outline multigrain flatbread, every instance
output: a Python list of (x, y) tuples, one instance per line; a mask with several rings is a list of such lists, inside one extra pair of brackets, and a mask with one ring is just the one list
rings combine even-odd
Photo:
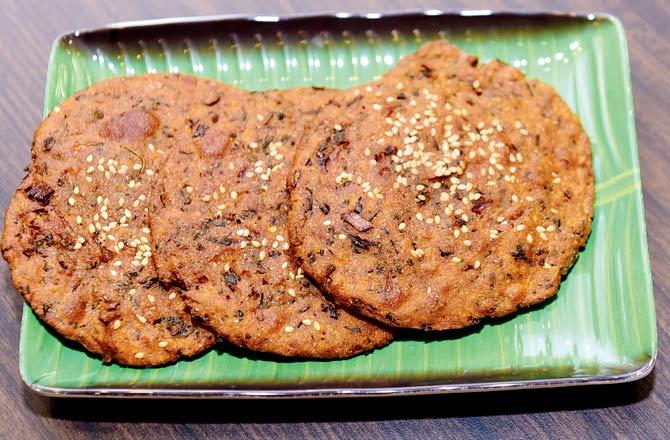
[(254, 93), (228, 88), (223, 90), (216, 103), (184, 115), (192, 124), (187, 140), (181, 142), (177, 153), (167, 156), (161, 166), (161, 188), (152, 211), (152, 233), (158, 270), (161, 279), (181, 286), (193, 313), (225, 339), (237, 345), (259, 351), (282, 355), (321, 358), (337, 358), (348, 357), (386, 344), (392, 339), (389, 331), (336, 306), (321, 294), (291, 261), (286, 229), (287, 194), (286, 177), (298, 137), (337, 92), (308, 89)]
[(114, 360), (122, 364), (140, 366), (159, 365), (199, 353), (215, 342), (213, 334), (196, 323), (176, 290), (163, 288), (158, 281), (153, 264), (147, 206), (153, 195), (154, 168), (159, 158), (175, 151), (175, 133), (188, 124), (182, 116), (192, 104), (210, 96), (213, 85), (189, 77), (158, 75), (114, 79), (100, 83), (73, 96), (54, 109), (36, 131), (32, 151), (33, 159), (28, 173), (11, 202), (6, 215), (1, 252), (10, 266), (13, 283), (40, 318), (63, 336), (78, 342), (107, 361)]
[(337, 96), (343, 107), (331, 106), (321, 113), (314, 129), (304, 138), (289, 178), (290, 195), (289, 234), (292, 249), (306, 273), (341, 303), (390, 325), (430, 330), (459, 328), (543, 301), (556, 293), (562, 275), (570, 268), (589, 235), (593, 213), (594, 189), (589, 140), (578, 120), (552, 88), (538, 81), (526, 80), (520, 71), (496, 60), (476, 68), (477, 59), (442, 41), (427, 44), (375, 83)]

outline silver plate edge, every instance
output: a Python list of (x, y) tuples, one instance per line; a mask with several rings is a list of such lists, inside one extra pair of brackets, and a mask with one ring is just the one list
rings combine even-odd
[(259, 398), (274, 399), (351, 397), (379, 397), (439, 394), (451, 394), (529, 389), (555, 388), (594, 385), (618, 384), (640, 380), (652, 373), (657, 357), (657, 351), (653, 356), (638, 368), (629, 372), (616, 375), (569, 377), (549, 379), (491, 382), (389, 387), (315, 388), (295, 389), (290, 388), (259, 390), (201, 388), (170, 389), (166, 388), (64, 388), (44, 386), (35, 383), (29, 384), (24, 381), (31, 390), (46, 397), (71, 397), (142, 398), (220, 399), (255, 399)]

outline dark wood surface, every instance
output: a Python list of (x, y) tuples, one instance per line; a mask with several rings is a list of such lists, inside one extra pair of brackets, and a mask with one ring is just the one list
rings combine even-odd
[[(668, 438), (670, 425), (669, 321), (670, 305), (670, 227), (670, 194), (668, 170), (670, 163), (670, 5), (667, 0), (617, 0), (505, 1), (467, 2), (468, 8), (541, 9), (611, 12), (622, 19), (627, 33), (632, 69), (649, 247), (651, 255), (660, 347), (656, 368), (650, 376), (633, 384), (580, 388), (412, 398), (299, 401), (172, 401), (54, 400), (33, 395), (21, 382), (18, 365), (18, 353), (21, 301), (10, 286), (5, 263), (0, 263), (0, 376), (0, 438), (32, 439), (107, 437), (112, 438), (246, 437), (393, 438), (495, 437), (630, 438)], [(113, 21), (238, 12), (276, 14), (331, 10), (370, 11), (406, 8), (462, 8), (466, 2), (424, 1), (396, 1), (248, 0), (226, 1), (186, 0), (173, 2), (161, 0), (65, 1), (3, 0), (0, 20), (0, 210), (3, 214), (29, 160), (29, 147), (33, 131), (41, 119), (46, 65), (53, 38), (65, 30), (100, 25)]]

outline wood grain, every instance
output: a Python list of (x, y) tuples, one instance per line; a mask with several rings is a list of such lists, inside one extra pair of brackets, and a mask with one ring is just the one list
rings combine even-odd
[[(525, 1), (504, 0), (484, 2), (467, 2), (467, 8), (550, 9), (611, 12), (622, 19), (627, 32), (632, 67), (645, 206), (656, 301), (660, 350), (656, 369), (649, 377), (636, 383), (612, 386), (413, 398), (301, 401), (164, 401), (56, 400), (39, 397), (23, 387), (18, 369), (18, 345), (21, 303), (18, 294), (0, 296), (0, 438), (189, 438), (264, 437), (377, 438), (526, 437), (665, 438), (667, 422), (670, 412), (670, 376), (667, 366), (670, 355), (670, 272), (666, 263), (670, 260), (670, 193), (667, 167), (670, 163), (670, 124), (666, 123), (670, 99), (670, 58), (668, 54), (670, 11), (666, 0), (649, 0), (635, 4), (624, 0), (602, 1)], [(0, 213), (4, 211), (28, 161), (32, 132), (41, 119), (45, 71), (52, 40), (64, 30), (99, 25), (112, 21), (239, 12), (267, 14), (282, 14), (339, 9), (355, 11), (390, 10), (403, 8), (463, 8), (465, 2), (415, 1), (411, 6), (401, 0), (328, 2), (315, 0), (281, 0), (274, 2), (243, 0), (222, 2), (191, 0), (169, 2), (120, 0), (111, 2), (11, 0), (3, 2), (4, 10), (0, 17), (0, 134)], [(5, 264), (0, 265), (0, 292), (12, 292)]]

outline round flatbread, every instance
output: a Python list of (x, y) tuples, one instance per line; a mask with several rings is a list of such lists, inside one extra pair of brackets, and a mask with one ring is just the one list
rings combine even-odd
[(217, 102), (186, 114), (192, 125), (177, 154), (167, 156), (162, 164), (161, 190), (152, 210), (152, 231), (156, 262), (161, 279), (178, 285), (183, 289), (192, 312), (225, 339), (239, 346), (274, 354), (315, 358), (344, 358), (382, 346), (391, 340), (393, 334), (384, 327), (352, 314), (326, 299), (291, 260), (286, 228), (287, 201), (286, 178), (297, 140), (304, 130), (338, 92), (308, 89), (251, 93), (232, 88), (224, 88)]
[(153, 193), (154, 168), (159, 158), (176, 150), (173, 132), (186, 123), (181, 115), (193, 103), (211, 96), (212, 86), (207, 82), (177, 75), (147, 75), (141, 77), (117, 78), (99, 83), (73, 96), (54, 109), (36, 131), (32, 151), (33, 159), (27, 175), (12, 199), (6, 215), (1, 252), (10, 266), (13, 283), (40, 318), (64, 337), (78, 342), (107, 361), (136, 366), (153, 366), (200, 353), (215, 342), (215, 336), (197, 323), (176, 290), (164, 287), (158, 281), (151, 253), (151, 237), (147, 207)]
[(575, 115), (548, 84), (525, 79), (521, 71), (496, 60), (477, 68), (477, 59), (444, 42), (431, 42), (407, 58), (378, 81), (338, 96), (341, 108), (330, 106), (303, 140), (289, 177), (290, 198), (289, 235), (292, 249), (306, 273), (339, 302), (389, 325), (429, 330), (462, 328), (487, 317), (503, 316), (523, 307), (541, 302), (555, 294), (562, 276), (568, 271), (589, 236), (593, 213), (594, 187), (589, 140)]

